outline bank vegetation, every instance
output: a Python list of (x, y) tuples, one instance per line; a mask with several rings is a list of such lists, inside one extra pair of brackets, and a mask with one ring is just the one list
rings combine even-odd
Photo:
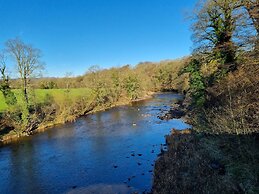
[[(80, 116), (119, 105), (131, 103), (133, 101), (150, 97), (152, 93), (162, 91), (171, 91), (175, 90), (182, 92), (188, 89), (188, 76), (184, 75), (179, 77), (178, 73), (189, 59), (185, 58), (174, 60), (163, 61), (155, 63), (151, 62), (142, 62), (135, 66), (127, 65), (106, 69), (101, 69), (100, 66), (94, 65), (87, 69), (85, 74), (81, 76), (73, 76), (71, 72), (60, 78), (46, 78), (42, 75), (44, 64), (41, 60), (41, 51), (28, 44), (24, 43), (21, 39), (17, 38), (8, 40), (5, 44), (5, 49), (1, 52), (1, 56), (0, 103), (0, 135), (3, 141), (15, 137), (32, 134), (34, 132), (55, 124), (73, 121)], [(10, 70), (17, 74), (16, 78), (10, 76)], [(15, 63), (15, 69), (8, 63), (11, 60)]]
[(205, 0), (198, 3), (193, 13), (193, 52), (189, 62), (179, 73), (189, 75), (189, 89), (183, 104), (188, 116), (187, 120), (193, 125), (193, 129), (180, 132), (173, 130), (171, 135), (167, 137), (168, 151), (160, 157), (156, 164), (153, 193), (259, 193), (259, 187), (259, 118), (259, 63), (258, 59), (259, 37), (258, 33), (259, 21), (259, 4), (257, 0)]

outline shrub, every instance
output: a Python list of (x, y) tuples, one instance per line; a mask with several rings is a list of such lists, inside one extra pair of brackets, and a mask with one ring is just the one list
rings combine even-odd
[(206, 89), (205, 80), (200, 70), (201, 66), (201, 62), (198, 59), (194, 58), (193, 58), (186, 67), (181, 70), (179, 74), (188, 73), (190, 74), (189, 85), (190, 83), (190, 88), (189, 90), (191, 94), (193, 103), (196, 107), (202, 107), (205, 103), (206, 102), (205, 89)]
[(135, 76), (128, 76), (128, 77), (124, 79), (124, 87), (127, 93), (129, 98), (132, 100), (134, 100), (138, 98), (139, 94), (140, 84), (138, 80)]

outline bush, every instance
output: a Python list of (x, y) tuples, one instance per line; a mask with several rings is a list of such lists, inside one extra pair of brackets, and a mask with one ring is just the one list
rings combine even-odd
[(2, 83), (1, 81), (0, 84), (0, 92), (1, 90), (5, 99), (6, 104), (9, 105), (15, 105), (17, 102), (17, 100), (14, 94), (11, 90), (9, 83), (9, 80), (7, 79), (3, 79)]
[(201, 63), (199, 59), (193, 58), (186, 67), (181, 70), (179, 74), (188, 73), (190, 74), (190, 78), (189, 81), (190, 87), (189, 92), (191, 93), (193, 104), (194, 105), (197, 107), (203, 107), (206, 101), (205, 91), (206, 89), (205, 80), (200, 70), (201, 66)]
[(3, 93), (4, 95), (5, 101), (7, 105), (11, 106), (16, 104), (17, 102), (17, 100), (14, 94), (11, 90), (8, 90)]
[(134, 100), (138, 98), (139, 94), (140, 85), (138, 79), (136, 77), (132, 76), (128, 76), (128, 77), (124, 79), (124, 87), (128, 95), (128, 97), (132, 100)]

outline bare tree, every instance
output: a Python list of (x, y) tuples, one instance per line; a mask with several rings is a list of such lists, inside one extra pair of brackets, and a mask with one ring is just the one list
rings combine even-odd
[(0, 77), (1, 75), (0, 82), (0, 89), (3, 93), (5, 97), (5, 92), (6, 88), (9, 88), (9, 79), (6, 73), (6, 62), (5, 55), (2, 53), (0, 53)]
[(259, 1), (257, 0), (242, 0), (243, 4), (244, 5), (246, 9), (249, 14), (249, 15), (252, 20), (254, 26), (257, 32), (258, 35), (259, 33)]
[(0, 85), (0, 91), (2, 92), (5, 99), (6, 104), (8, 105), (12, 105), (16, 104), (17, 100), (14, 94), (11, 90), (11, 89), (9, 81), (9, 77), (7, 73), (6, 58), (4, 52), (0, 52)]
[(256, 38), (255, 47), (256, 52), (259, 52), (259, 0), (244, 0), (240, 1), (242, 2), (248, 13), (252, 21), (253, 25), (256, 30), (257, 34)]
[(252, 29), (248, 28), (249, 17), (244, 8), (241, 0), (210, 0), (206, 1), (202, 1), (195, 12), (195, 22), (193, 26), (193, 38), (195, 45), (195, 51), (206, 54), (212, 55), (218, 59), (223, 59), (223, 62), (226, 66), (226, 70), (231, 70), (235, 61), (237, 50), (243, 48), (247, 49), (249, 43), (247, 40), (251, 34)]
[(66, 88), (66, 92), (70, 92), (70, 88), (72, 84), (71, 82), (72, 82), (73, 73), (71, 72), (66, 72), (65, 75), (64, 79), (65, 79)]
[(1, 51), (0, 56), (0, 69), (1, 77), (1, 81), (5, 81), (7, 79), (6, 70), (6, 61), (5, 56)]
[(19, 74), (19, 76), (22, 82), (22, 88), (25, 100), (28, 105), (29, 102), (28, 93), (28, 89), (31, 78), (35, 76), (43, 69), (43, 65), (40, 60), (41, 54), (40, 55), (40, 50), (35, 48), (30, 45), (26, 44), (22, 41), (20, 39), (16, 38), (17, 39), (12, 39), (7, 41), (6, 44), (7, 50), (13, 57), (15, 59), (16, 65), (17, 70)]

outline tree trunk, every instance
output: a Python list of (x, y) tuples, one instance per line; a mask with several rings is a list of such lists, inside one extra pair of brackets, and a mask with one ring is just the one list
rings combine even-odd
[(29, 103), (27, 89), (27, 80), (25, 77), (23, 80), (24, 84), (23, 89), (24, 97), (27, 105)]

